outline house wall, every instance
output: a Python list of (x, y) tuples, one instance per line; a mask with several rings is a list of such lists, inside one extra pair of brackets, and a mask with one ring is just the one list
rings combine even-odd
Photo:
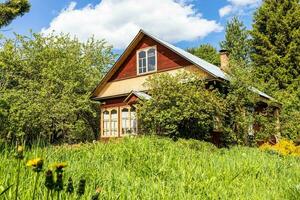
[[(99, 94), (98, 97), (109, 97), (118, 95), (123, 94), (128, 94), (132, 91), (144, 91), (148, 89), (144, 86), (144, 84), (149, 76), (150, 76), (154, 73), (151, 74), (141, 75), (134, 78), (117, 80), (106, 83), (106, 84)], [(161, 71), (158, 73), (168, 73), (174, 75), (181, 72), (185, 71), (195, 73), (199, 75), (200, 77), (205, 78), (209, 77), (209, 75), (197, 67), (193, 65), (191, 66), (187, 66), (165, 71)]]
[(177, 54), (160, 44), (155, 41), (146, 35), (138, 44), (133, 50), (127, 58), (119, 69), (112, 77), (109, 81), (112, 81), (125, 79), (132, 78), (137, 76), (137, 72), (136, 61), (137, 57), (136, 54), (137, 50), (153, 46), (156, 46), (157, 50), (157, 65), (158, 63), (157, 70), (158, 72), (172, 69), (180, 67), (192, 65), (190, 62), (177, 55)]

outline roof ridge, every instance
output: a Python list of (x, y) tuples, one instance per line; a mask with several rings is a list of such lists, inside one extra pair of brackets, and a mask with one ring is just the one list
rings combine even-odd
[(228, 75), (217, 66), (212, 64), (207, 61), (192, 54), (176, 46), (161, 39), (149, 33), (142, 29), (140, 29), (140, 33), (141, 32), (162, 44), (166, 46), (170, 49), (174, 51), (175, 53), (179, 54), (200, 68), (205, 70), (206, 71), (210, 74), (216, 77), (221, 78), (225, 80), (229, 80)]

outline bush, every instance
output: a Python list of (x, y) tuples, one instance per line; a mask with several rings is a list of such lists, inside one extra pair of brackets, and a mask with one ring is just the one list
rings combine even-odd
[(144, 133), (153, 133), (163, 135), (169, 135), (173, 137), (179, 137), (203, 139), (208, 139), (214, 125), (214, 116), (222, 117), (225, 109), (224, 103), (219, 93), (215, 90), (208, 90), (204, 82), (193, 74), (187, 73), (180, 73), (174, 76), (165, 73), (152, 76), (152, 77), (147, 80), (146, 85), (149, 89), (149, 94), (152, 98), (146, 101), (140, 101), (138, 106), (139, 112), (139, 118), (141, 121), (141, 128)]
[(96, 41), (92, 38), (85, 43), (83, 43), (66, 35), (53, 36), (55, 35), (45, 36), (38, 34), (33, 34), (30, 38), (18, 35), (12, 39), (4, 39), (0, 41), (0, 134), (1, 139), (9, 141), (14, 141), (18, 139), (30, 142), (37, 140), (51, 142), (60, 142), (64, 141), (69, 142), (88, 139), (91, 140), (97, 138), (99, 130), (98, 122), (99, 122), (98, 106), (89, 100), (90, 93), (102, 76), (113, 59), (111, 48), (103, 41)]
[(280, 140), (277, 144), (273, 145), (269, 144), (271, 143), (266, 143), (260, 146), (260, 149), (264, 151), (277, 153), (281, 155), (285, 155), (300, 156), (300, 146), (297, 146), (291, 141), (283, 139), (284, 140)]

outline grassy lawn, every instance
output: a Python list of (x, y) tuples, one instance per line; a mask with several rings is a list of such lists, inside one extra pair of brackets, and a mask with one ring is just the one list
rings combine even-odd
[[(64, 174), (64, 181), (66, 185), (68, 177), (72, 177), (76, 188), (80, 178), (84, 177), (87, 181), (86, 193), (82, 199), (89, 199), (97, 187), (102, 188), (100, 199), (224, 199), (300, 199), (300, 158), (292, 157), (285, 157), (265, 153), (253, 148), (235, 147), (229, 149), (218, 149), (207, 143), (191, 140), (180, 140), (174, 143), (172, 140), (153, 137), (143, 137), (139, 138), (127, 138), (106, 143), (42, 148), (38, 148), (26, 153), (23, 165), (25, 166), (25, 161), (37, 157), (45, 158), (44, 170), (54, 162), (66, 162), (68, 166)], [(6, 150), (1, 153), (0, 173), (0, 191), (10, 184), (15, 182), (16, 162), (11, 152)], [(26, 167), (22, 167), (21, 174), (20, 193), (21, 199), (31, 199), (34, 182), (34, 173)], [(44, 175), (41, 175), (38, 190), (39, 199), (45, 199)], [(13, 187), (6, 194), (6, 199), (13, 199), (14, 193)], [(74, 196), (67, 199), (76, 199)], [(64, 195), (61, 199), (66, 199)]]

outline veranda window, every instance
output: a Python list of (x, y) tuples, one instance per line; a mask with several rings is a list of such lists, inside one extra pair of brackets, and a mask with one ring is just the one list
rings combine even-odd
[(130, 133), (136, 134), (137, 132), (137, 125), (136, 114), (136, 110), (135, 108), (131, 108), (130, 111)]
[(111, 134), (112, 136), (116, 136), (118, 133), (118, 115), (116, 110), (112, 110), (111, 113)]
[(110, 116), (108, 111), (104, 111), (103, 114), (103, 134), (104, 136), (108, 136), (110, 132)]
[(128, 133), (129, 129), (130, 131), (129, 126), (129, 112), (128, 108), (123, 108), (122, 111), (122, 116), (121, 114), (122, 118), (122, 134), (124, 134)]

